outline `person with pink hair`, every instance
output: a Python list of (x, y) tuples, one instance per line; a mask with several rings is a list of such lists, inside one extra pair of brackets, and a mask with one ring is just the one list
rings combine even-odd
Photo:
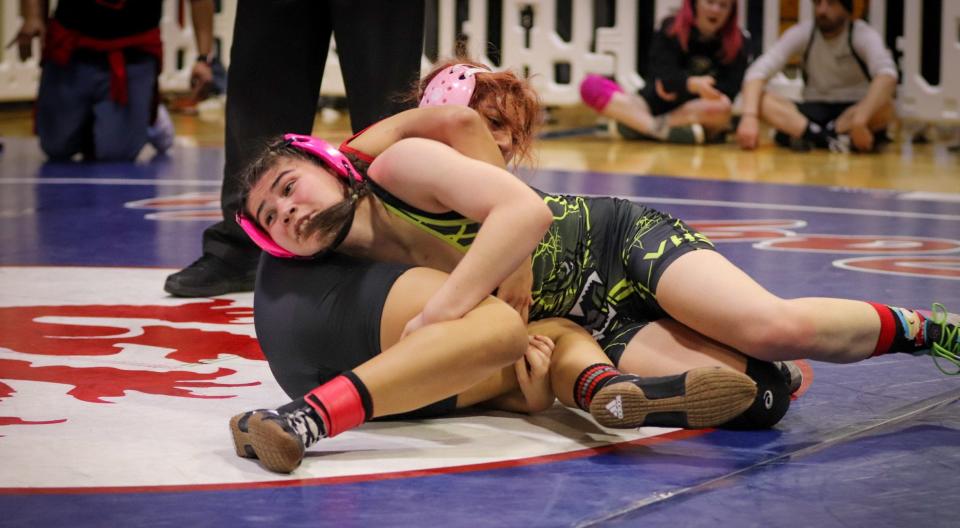
[(650, 66), (645, 78), (646, 84), (638, 95), (628, 94), (614, 81), (595, 74), (587, 75), (580, 85), (581, 96), (584, 103), (601, 114), (615, 120), (620, 135), (628, 139), (651, 139), (678, 143), (699, 144), (717, 137), (729, 127), (732, 101), (736, 97), (749, 61), (746, 37), (739, 27), (736, 0), (685, 0), (677, 14), (665, 20), (650, 45)]

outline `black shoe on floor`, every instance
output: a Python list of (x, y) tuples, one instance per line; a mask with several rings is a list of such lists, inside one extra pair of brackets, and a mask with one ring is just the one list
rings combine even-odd
[(816, 145), (809, 141), (803, 138), (794, 138), (780, 131), (776, 131), (774, 138), (775, 143), (780, 146), (788, 148), (796, 152), (807, 152), (813, 149)]
[(182, 270), (168, 276), (163, 289), (171, 295), (182, 297), (209, 297), (234, 292), (244, 292), (253, 290), (256, 272), (256, 267), (255, 263), (248, 268), (239, 268), (229, 264), (221, 259), (212, 255), (206, 254)]

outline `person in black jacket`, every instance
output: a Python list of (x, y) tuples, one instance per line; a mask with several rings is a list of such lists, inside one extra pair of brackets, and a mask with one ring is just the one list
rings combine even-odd
[(582, 99), (589, 106), (603, 115), (616, 120), (620, 134), (629, 139), (645, 138), (682, 143), (703, 143), (729, 127), (732, 102), (738, 92), (748, 63), (748, 46), (737, 20), (737, 2), (733, 0), (685, 0), (677, 15), (666, 19), (653, 38), (650, 49), (650, 70), (646, 76), (646, 84), (638, 96), (628, 95), (613, 81), (598, 75), (588, 75), (580, 85)]

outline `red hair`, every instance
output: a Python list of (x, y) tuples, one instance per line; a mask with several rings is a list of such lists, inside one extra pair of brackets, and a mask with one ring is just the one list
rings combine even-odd
[[(719, 31), (723, 51), (722, 62), (728, 64), (735, 60), (743, 45), (743, 38), (738, 21), (738, 0), (732, 0), (732, 6), (726, 22)], [(691, 29), (696, 24), (694, 0), (684, 0), (680, 9), (676, 15), (673, 23), (668, 31), (669, 35), (674, 36), (678, 39), (683, 50), (687, 52)]]
[[(503, 126), (512, 136), (516, 161), (530, 160), (533, 141), (541, 120), (541, 107), (538, 95), (527, 80), (506, 69), (505, 71), (482, 73), (476, 76), (476, 88), (468, 106), (478, 111), (482, 103), (489, 102), (499, 113), (503, 120)], [(488, 68), (482, 64), (462, 57), (439, 61), (430, 72), (421, 79), (416, 89), (415, 98), (418, 102), (425, 88), (437, 73), (455, 64), (467, 64), (475, 67)]]

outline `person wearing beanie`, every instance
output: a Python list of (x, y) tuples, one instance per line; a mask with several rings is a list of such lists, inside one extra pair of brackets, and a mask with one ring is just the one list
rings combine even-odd
[[(776, 142), (800, 151), (816, 147), (842, 152), (853, 150), (867, 152), (875, 150), (878, 142), (885, 138), (887, 126), (894, 114), (894, 98), (898, 75), (896, 65), (880, 34), (865, 22), (853, 17), (853, 0), (812, 0), (816, 18), (796, 25), (787, 30), (773, 47), (768, 50), (749, 67), (744, 77), (742, 117), (737, 129), (737, 139), (742, 148), (751, 149), (757, 147), (760, 120), (776, 129)], [(763, 91), (767, 81), (785, 66), (792, 56), (802, 56), (801, 66), (804, 83), (801, 102), (797, 104), (775, 94)]]

